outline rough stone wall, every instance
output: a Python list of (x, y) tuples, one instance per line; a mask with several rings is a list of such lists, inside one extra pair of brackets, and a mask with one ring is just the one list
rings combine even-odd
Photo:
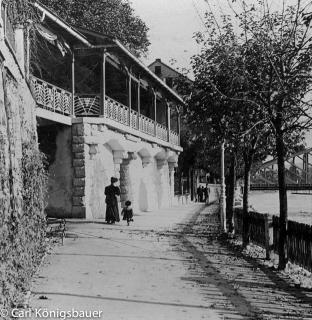
[(73, 125), (72, 132), (72, 146), (73, 168), (73, 181), (72, 216), (78, 218), (85, 218), (86, 211), (85, 202), (86, 169), (85, 164), (86, 158), (88, 155), (89, 148), (85, 143), (84, 136), (88, 135), (90, 131), (90, 127), (83, 124)]
[(18, 56), (9, 49), (3, 38), (3, 29), (0, 28), (1, 33), (0, 48), (0, 203), (2, 218), (8, 213), (10, 202), (14, 201), (17, 212), (21, 215), (21, 194), (20, 167), (20, 163), (22, 155), (22, 143), (28, 141), (32, 141), (37, 144), (35, 109), (35, 103), (25, 78), (24, 71), (24, 66), (18, 62)]

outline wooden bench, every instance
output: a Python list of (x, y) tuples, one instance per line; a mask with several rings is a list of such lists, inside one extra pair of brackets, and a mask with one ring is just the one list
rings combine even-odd
[(55, 218), (47, 217), (47, 236), (51, 236), (60, 235), (62, 240), (62, 245), (63, 245), (66, 229), (66, 220), (63, 218)]

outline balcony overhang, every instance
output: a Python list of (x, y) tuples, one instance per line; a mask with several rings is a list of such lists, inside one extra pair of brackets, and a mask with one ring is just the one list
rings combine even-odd
[(72, 125), (72, 118), (66, 115), (61, 114), (48, 110), (38, 107), (36, 109), (36, 117), (43, 118), (41, 119), (49, 120), (53, 122), (64, 124), (70, 126)]
[[(72, 121), (73, 124), (81, 123), (96, 124), (103, 124), (112, 130), (116, 130), (121, 133), (125, 134), (129, 134), (142, 140), (159, 145), (163, 147), (169, 148), (178, 152), (182, 152), (183, 148), (166, 141), (164, 141), (154, 136), (151, 136), (143, 132), (139, 131), (117, 122), (108, 118), (102, 117), (92, 118), (94, 117), (84, 117), (80, 118), (73, 118)], [(101, 143), (96, 136), (93, 135), (94, 143)]]

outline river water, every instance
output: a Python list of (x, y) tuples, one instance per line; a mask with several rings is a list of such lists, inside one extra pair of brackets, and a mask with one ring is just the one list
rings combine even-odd
[[(300, 190), (301, 194), (295, 193), (295, 191), (287, 191), (288, 201), (288, 212), (289, 220), (293, 220), (298, 222), (312, 225), (312, 192), (310, 193), (301, 191)], [(278, 191), (252, 191), (250, 194), (250, 205), (258, 212), (279, 215), (279, 198)]]

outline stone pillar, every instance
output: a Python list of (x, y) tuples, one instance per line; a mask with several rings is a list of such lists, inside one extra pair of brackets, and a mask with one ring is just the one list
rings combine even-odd
[(174, 196), (174, 168), (178, 165), (174, 162), (170, 162), (168, 163), (169, 169), (169, 196), (170, 206), (174, 205), (173, 204)]
[(86, 159), (89, 152), (88, 147), (85, 143), (85, 136), (90, 135), (91, 133), (91, 128), (90, 124), (82, 123), (76, 123), (78, 124), (73, 124), (72, 131), (73, 138), (72, 139), (73, 170), (73, 186), (72, 213), (73, 217), (78, 218), (86, 218)]
[(168, 168), (168, 164), (167, 160), (159, 159), (157, 159), (157, 166), (159, 177), (158, 193), (158, 208), (167, 207), (170, 205), (169, 201), (170, 197), (169, 191), (170, 193), (169, 180)]
[(135, 153), (130, 153), (129, 151), (127, 159), (123, 159), (123, 160), (120, 166), (120, 181), (121, 199), (120, 197), (121, 202), (121, 206), (124, 207), (126, 201), (129, 200), (133, 202), (133, 195), (131, 182), (130, 175), (130, 164), (131, 160), (135, 160), (137, 157)]
[(121, 164), (123, 160), (124, 159), (128, 157), (127, 152), (120, 150), (118, 151), (113, 151), (113, 155), (115, 171), (115, 177), (119, 179), (120, 179), (120, 176)]

